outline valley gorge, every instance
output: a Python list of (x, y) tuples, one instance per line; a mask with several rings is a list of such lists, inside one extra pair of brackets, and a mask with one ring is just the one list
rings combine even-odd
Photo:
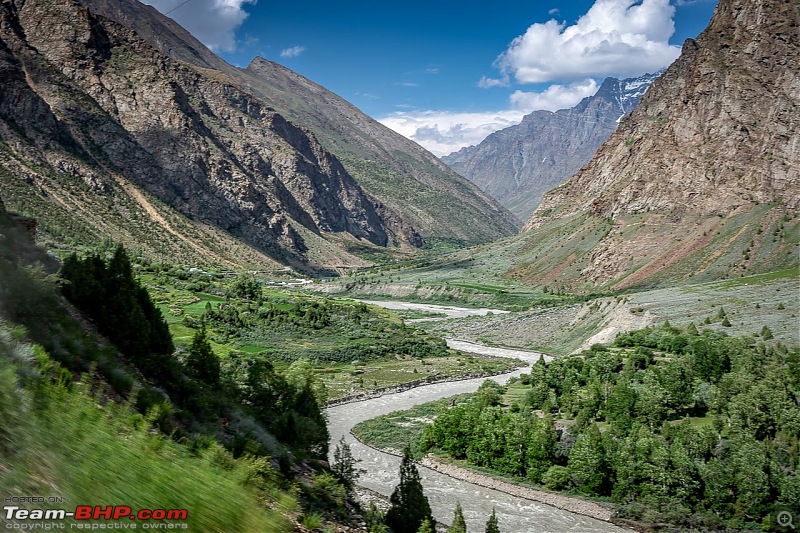
[[(800, 517), (800, 3), (796, 0), (720, 0), (710, 24), (666, 70), (631, 78), (606, 78), (595, 95), (566, 110), (538, 112), (440, 160), (326, 87), (277, 62), (257, 56), (229, 64), (162, 11), (135, 0), (5, 0), (0, 6), (0, 493), (26, 499), (36, 493), (54, 503), (188, 510), (184, 519), (158, 524), (192, 531), (390, 533), (385, 510), (404, 506), (400, 456), (406, 448), (419, 477), (417, 505), (427, 497), (436, 523), (397, 529), (393, 533), (433, 533), (451, 522), (458, 504), (470, 532), (483, 531), (491, 514), (503, 532), (782, 531), (781, 516)], [(680, 9), (682, 1), (596, 0), (601, 5)], [(450, 74), (445, 65), (421, 63), (417, 73), (428, 81)], [(4, 509), (0, 524), (20, 528), (31, 522)], [(313, 5), (303, 6), (304, 22), (318, 15)], [(404, 80), (403, 91), (422, 88)]]

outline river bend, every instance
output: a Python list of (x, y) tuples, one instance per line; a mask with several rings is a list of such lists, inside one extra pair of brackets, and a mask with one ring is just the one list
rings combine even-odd
[[(483, 531), (488, 517), (495, 507), (501, 531), (511, 533), (545, 532), (549, 533), (582, 532), (620, 533), (626, 530), (609, 523), (569, 512), (544, 504), (527, 500), (451, 478), (424, 467), (419, 467), (422, 483), (436, 519), (449, 525), (456, 501), (461, 502), (469, 531)], [(357, 423), (398, 410), (404, 410), (420, 404), (463, 393), (474, 392), (485, 379), (477, 379), (438, 383), (362, 401), (326, 408), (332, 444), (343, 436), (350, 445), (354, 457), (361, 460), (359, 467), (367, 471), (359, 480), (360, 485), (388, 496), (398, 482), (400, 458), (366, 447), (353, 438), (350, 431)], [(449, 339), (447, 343), (458, 350), (489, 355), (515, 357), (532, 364), (539, 358), (540, 353), (490, 347)], [(528, 367), (492, 378), (502, 384), (512, 377), (528, 371)]]

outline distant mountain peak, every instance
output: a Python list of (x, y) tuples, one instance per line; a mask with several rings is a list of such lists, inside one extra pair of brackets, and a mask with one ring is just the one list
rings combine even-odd
[(621, 118), (632, 110), (652, 82), (661, 72), (621, 80), (611, 77), (606, 78), (594, 95), (585, 98), (574, 107), (553, 112), (542, 110), (535, 111), (525, 116), (520, 124), (493, 133), (477, 146), (464, 148), (441, 159), (496, 199), (521, 219), (526, 219), (538, 205), (544, 193), (565, 180), (589, 160), (599, 146), (611, 135)]
[(603, 98), (617, 104), (620, 115), (617, 122), (625, 115), (631, 112), (636, 106), (641, 98), (649, 87), (664, 71), (664, 69), (652, 74), (649, 73), (636, 77), (621, 79), (610, 77), (606, 78), (596, 93), (592, 98)]

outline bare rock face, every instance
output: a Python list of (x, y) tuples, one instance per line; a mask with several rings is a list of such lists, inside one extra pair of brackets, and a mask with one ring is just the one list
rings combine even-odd
[(477, 185), (511, 211), (521, 220), (526, 220), (540, 203), (544, 194), (567, 179), (588, 162), (599, 147), (613, 133), (622, 117), (633, 109), (659, 73), (625, 79), (607, 78), (594, 96), (585, 98), (573, 108), (554, 111), (537, 111), (525, 116), (520, 124), (493, 133), (478, 145), (467, 147), (442, 158), (445, 163)]
[[(796, 228), (800, 197), (800, 3), (790, 0), (721, 0), (709, 27), (695, 40), (686, 40), (681, 57), (652, 85), (639, 104), (589, 162), (567, 182), (547, 194), (522, 231), (543, 234), (553, 223), (573, 217), (607, 220), (610, 225), (600, 240), (585, 254), (577, 253), (569, 269), (594, 282), (622, 287), (639, 284), (665, 277), (688, 279), (699, 276), (722, 277), (797, 265), (797, 252), (786, 224)], [(538, 271), (535, 263), (518, 268), (516, 274), (531, 279), (542, 279), (548, 275)], [(730, 257), (735, 248), (741, 255)]]
[[(56, 178), (82, 182), (75, 195), (114, 195), (120, 184), (134, 184), (189, 218), (223, 230), (272, 256), (296, 265), (307, 263), (308, 235), (317, 235), (314, 246), (325, 246), (325, 235), (339, 233), (377, 245), (423, 244), (415, 230), (401, 217), (364, 192), (335, 156), (325, 150), (310, 132), (297, 127), (221, 72), (197, 67), (167, 57), (129, 29), (97, 15), (72, 0), (16, 0), (0, 5), (0, 140), (5, 148), (0, 154), (0, 169), (11, 193), (26, 179), (45, 195)], [(322, 265), (306, 264), (311, 270)]]

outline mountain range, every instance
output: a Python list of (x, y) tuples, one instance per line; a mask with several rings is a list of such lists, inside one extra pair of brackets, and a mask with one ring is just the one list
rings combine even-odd
[(497, 200), (521, 220), (526, 220), (539, 204), (544, 194), (571, 176), (587, 162), (599, 147), (613, 133), (622, 117), (634, 109), (649, 86), (662, 72), (625, 79), (607, 78), (593, 96), (585, 98), (574, 107), (553, 112), (542, 110), (527, 114), (519, 124), (497, 131), (476, 146), (467, 147), (442, 158), (444, 162)]
[(54, 243), (91, 244), (112, 236), (153, 256), (224, 264), (287, 265), (313, 273), (369, 263), (359, 253), (383, 249), (410, 250), (442, 240), (463, 244), (481, 242), (516, 233), (515, 218), (485, 194), (415, 144), (385, 128), (323, 88), (279, 66), (257, 58), (248, 69), (238, 69), (222, 61), (171, 20), (137, 1), (7, 1), (0, 9), (0, 59), (3, 88), (0, 99), (0, 192), (10, 209), (38, 219), (41, 239)]
[[(696, 39), (686, 40), (680, 57), (640, 95), (650, 78), (605, 81), (598, 93), (570, 110), (531, 113), (520, 126), (496, 133), (479, 146), (451, 155), (451, 164), (486, 170), (490, 179), (482, 184), (521, 217), (536, 205), (537, 190), (522, 183), (541, 164), (567, 172), (565, 159), (525, 144), (519, 135), (530, 129), (555, 146), (589, 160), (567, 180), (545, 194), (518, 237), (515, 215), (418, 145), (389, 130), (321, 86), (275, 63), (257, 57), (246, 69), (228, 65), (171, 20), (135, 0), (11, 0), (0, 5), (0, 194), (11, 211), (36, 220), (40, 242), (91, 247), (110, 236), (153, 258), (238, 267), (292, 268), (311, 273), (331, 272), (441, 244), (460, 246), (483, 243), (479, 250), (466, 251), (471, 260), (484, 253), (504, 276), (538, 286), (613, 289), (728, 278), (798, 266), (800, 189), (800, 6), (780, 0), (721, 0), (709, 27)], [(601, 133), (601, 123), (614, 131), (591, 157), (584, 140)], [(511, 184), (495, 178), (502, 168), (513, 170)]]

